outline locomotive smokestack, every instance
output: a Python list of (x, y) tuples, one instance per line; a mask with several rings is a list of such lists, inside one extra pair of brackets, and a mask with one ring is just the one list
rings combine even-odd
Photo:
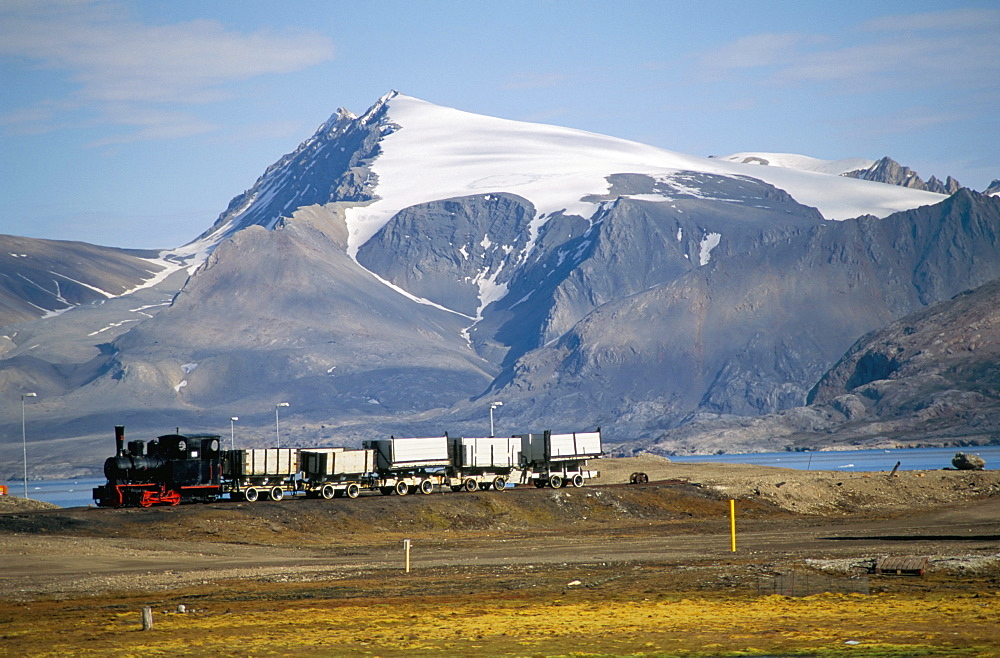
[(125, 426), (115, 426), (116, 455), (120, 457), (126, 454), (124, 449), (125, 439)]

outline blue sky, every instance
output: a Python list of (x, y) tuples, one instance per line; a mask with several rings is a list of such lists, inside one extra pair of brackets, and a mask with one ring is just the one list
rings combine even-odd
[(825, 159), (891, 156), (926, 178), (951, 176), (980, 191), (1000, 174), (1000, 11), (995, 2), (799, 2), (535, 1), (252, 1), (0, 0), (0, 233), (145, 248), (178, 246), (199, 234), (270, 165), (308, 136), (340, 106), (360, 114), (391, 88), (434, 103), (498, 117), (560, 125), (631, 139), (693, 155), (721, 155), (743, 151), (792, 152)]

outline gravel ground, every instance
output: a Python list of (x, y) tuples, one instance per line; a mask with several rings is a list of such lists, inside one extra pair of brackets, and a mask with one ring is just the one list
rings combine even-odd
[[(109, 592), (161, 590), (233, 580), (264, 582), (308, 582), (395, 571), (400, 567), (402, 538), (412, 538), (414, 566), (423, 569), (469, 569), (484, 573), (561, 568), (571, 565), (672, 565), (673, 572), (707, 588), (767, 569), (802, 567), (833, 572), (888, 555), (925, 555), (933, 570), (1000, 584), (1000, 473), (992, 471), (938, 471), (864, 474), (794, 470), (750, 465), (676, 464), (654, 456), (597, 461), (602, 476), (583, 489), (534, 489), (399, 497), (363, 496), (355, 501), (289, 500), (277, 503), (223, 503), (142, 510), (64, 509), (11, 496), (0, 498), (1, 598), (24, 600), (48, 597), (66, 598)], [(738, 500), (739, 551), (730, 551), (728, 499)], [(641, 486), (626, 484), (632, 472), (647, 472), (651, 482)]]

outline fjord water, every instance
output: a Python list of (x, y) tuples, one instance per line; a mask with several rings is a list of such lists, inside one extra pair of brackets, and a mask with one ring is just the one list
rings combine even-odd
[[(682, 463), (732, 463), (753, 464), (807, 470), (821, 470), (855, 472), (867, 472), (890, 471), (898, 461), (900, 470), (932, 470), (951, 468), (951, 459), (958, 452), (980, 455), (985, 461), (987, 470), (1000, 467), (1000, 446), (962, 448), (912, 448), (908, 449), (761, 453), (682, 456), (670, 456), (671, 461)], [(106, 483), (103, 478), (28, 481), (28, 497), (65, 507), (92, 505), (92, 488)], [(7, 481), (7, 486), (11, 495), (21, 496), (23, 492), (23, 481)]]
[(918, 448), (873, 450), (788, 452), (679, 456), (670, 456), (671, 461), (682, 463), (716, 462), (753, 464), (807, 470), (825, 470), (855, 472), (891, 471), (898, 461), (900, 470), (933, 470), (953, 467), (951, 461), (955, 454), (961, 452), (978, 455), (985, 460), (987, 469), (994, 469), (1000, 466), (1000, 446), (975, 446), (977, 447)]

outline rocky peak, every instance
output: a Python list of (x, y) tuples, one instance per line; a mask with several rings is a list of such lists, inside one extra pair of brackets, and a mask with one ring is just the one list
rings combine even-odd
[(949, 175), (943, 183), (933, 176), (925, 183), (918, 174), (908, 167), (901, 165), (889, 157), (885, 156), (866, 169), (860, 169), (844, 173), (843, 176), (864, 180), (883, 183), (949, 195), (955, 192), (963, 186)]

